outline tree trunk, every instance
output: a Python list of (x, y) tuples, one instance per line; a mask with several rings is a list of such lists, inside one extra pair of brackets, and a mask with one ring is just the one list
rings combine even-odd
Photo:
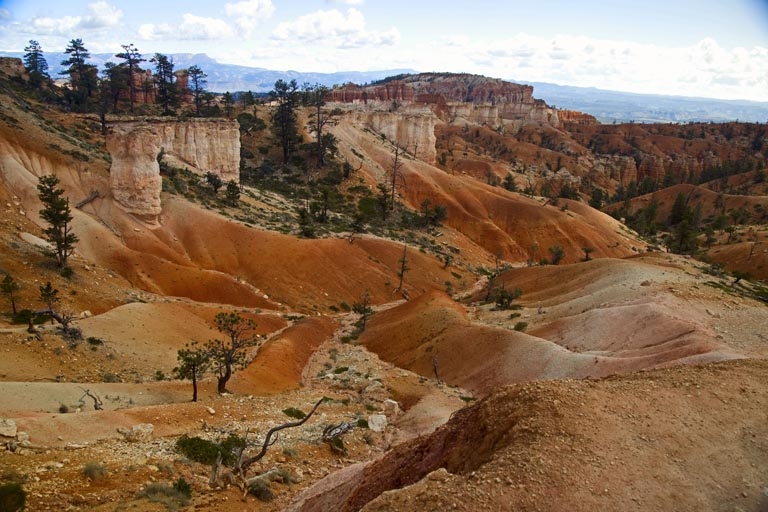
[(192, 378), (193, 392), (193, 396), (192, 401), (197, 403), (198, 395), (197, 381), (196, 374), (196, 368), (193, 367)]
[(218, 393), (221, 394), (227, 393), (226, 386), (227, 382), (230, 380), (232, 373), (231, 365), (227, 365), (224, 374), (218, 377), (217, 388)]

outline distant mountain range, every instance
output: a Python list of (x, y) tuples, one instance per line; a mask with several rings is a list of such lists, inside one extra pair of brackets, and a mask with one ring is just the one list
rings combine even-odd
[[(755, 122), (768, 122), (768, 102), (761, 102), (629, 93), (591, 88), (564, 86), (541, 82), (531, 82), (509, 79), (510, 82), (526, 83), (534, 86), (534, 96), (552, 106), (589, 113), (603, 123), (644, 122), (721, 122), (732, 121)], [(276, 81), (294, 79), (300, 84), (309, 83), (330, 86), (351, 83), (363, 84), (400, 74), (419, 72), (411, 69), (395, 69), (365, 72), (353, 71), (329, 73), (282, 71), (220, 63), (204, 54), (171, 54), (177, 70), (197, 65), (208, 75), (208, 89), (214, 92), (251, 91), (255, 93), (264, 93), (272, 90)], [(59, 63), (69, 57), (63, 53), (45, 53), (51, 75), (55, 77), (64, 69)], [(107, 61), (116, 60), (113, 54), (92, 54), (90, 62), (101, 69)], [(1, 55), (21, 58), (24, 54), (20, 52), (6, 52)]]

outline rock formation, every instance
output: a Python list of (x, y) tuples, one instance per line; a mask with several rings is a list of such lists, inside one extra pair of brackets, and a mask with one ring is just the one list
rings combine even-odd
[(170, 121), (151, 118), (130, 118), (110, 123), (107, 136), (107, 147), (112, 159), (110, 174), (112, 195), (122, 207), (131, 213), (149, 218), (156, 217), (161, 212), (160, 195), (162, 185), (158, 156), (162, 153), (162, 159), (175, 167), (185, 168), (201, 175), (211, 172), (220, 176), (223, 182), (239, 181), (240, 144), (238, 123), (234, 120), (218, 119), (192, 119), (184, 121)]
[(475, 124), (507, 129), (518, 129), (526, 122), (544, 123), (559, 128), (563, 123), (578, 124), (597, 124), (595, 118), (587, 114), (556, 109), (533, 97), (533, 87), (470, 74), (425, 73), (394, 78), (384, 82), (366, 86), (350, 84), (335, 88), (329, 94), (328, 102), (344, 105), (343, 109), (351, 112), (355, 123), (374, 130), (404, 147), (419, 159), (431, 164), (435, 164), (436, 154), (434, 127), (440, 123), (467, 125)]

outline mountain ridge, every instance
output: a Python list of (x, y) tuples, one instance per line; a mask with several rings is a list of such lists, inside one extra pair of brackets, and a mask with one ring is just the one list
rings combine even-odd
[[(535, 82), (510, 78), (500, 78), (505, 81), (534, 86), (535, 95), (550, 105), (591, 114), (602, 123), (623, 122), (663, 123), (676, 122), (727, 122), (731, 121), (758, 122), (768, 122), (768, 102), (636, 93), (607, 90), (591, 87), (577, 87), (544, 82)], [(370, 71), (342, 71), (329, 73), (271, 69), (219, 62), (205, 54), (178, 53), (170, 55), (178, 69), (198, 64), (207, 74), (208, 86), (212, 92), (252, 91), (258, 93), (270, 92), (278, 79), (294, 79), (299, 83), (319, 83), (328, 87), (350, 83), (363, 84), (402, 74), (416, 74), (422, 72), (411, 69), (389, 69)], [(51, 52), (45, 54), (52, 76), (58, 76), (64, 69), (59, 63), (68, 57), (65, 53)], [(100, 53), (91, 55), (91, 61), (101, 68), (106, 61), (115, 60), (114, 54)], [(22, 58), (23, 52), (0, 52), (2, 56)]]

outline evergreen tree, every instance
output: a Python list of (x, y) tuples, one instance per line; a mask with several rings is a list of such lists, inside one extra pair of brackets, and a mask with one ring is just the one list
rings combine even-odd
[(279, 79), (275, 84), (274, 90), (270, 92), (270, 97), (279, 104), (272, 113), (271, 118), (273, 132), (278, 140), (282, 149), (283, 157), (283, 164), (287, 164), (299, 139), (297, 124), (298, 124), (296, 110), (297, 110), (298, 96), (297, 92), (298, 86), (295, 80), (288, 82)]
[(206, 81), (207, 75), (202, 69), (195, 65), (194, 65), (187, 69), (188, 75), (188, 86), (192, 94), (193, 102), (195, 106), (197, 116), (201, 116), (201, 110), (204, 100), (204, 96), (206, 92), (207, 80)]
[(233, 113), (234, 107), (234, 100), (232, 94), (227, 90), (222, 97), (221, 103), (222, 103), (225, 115), (227, 118), (231, 118)]
[(111, 62), (107, 62), (103, 71), (102, 89), (103, 101), (105, 106), (111, 103), (112, 107), (112, 112), (116, 115), (119, 111), (119, 107), (122, 91), (128, 88), (129, 79), (126, 68)]
[(25, 54), (23, 58), (24, 65), (30, 76), (30, 82), (33, 87), (38, 87), (45, 80), (50, 79), (48, 72), (48, 65), (46, 60), (43, 55), (43, 51), (37, 40), (30, 40), (28, 46), (24, 48)]
[(326, 125), (335, 124), (333, 112), (329, 112), (323, 108), (326, 103), (326, 97), (329, 91), (329, 88), (318, 83), (311, 86), (307, 84), (304, 87), (304, 103), (313, 109), (309, 116), (309, 125), (310, 129), (315, 135), (315, 150), (317, 157), (317, 164), (319, 168), (325, 165), (325, 157), (328, 152), (334, 153), (337, 151), (335, 138), (332, 134), (323, 132)]
[(155, 64), (154, 80), (157, 87), (157, 100), (163, 107), (163, 115), (169, 115), (173, 114), (171, 108), (178, 105), (178, 97), (175, 80), (173, 59), (165, 55), (159, 53), (155, 53), (154, 57), (149, 61)]
[(206, 350), (199, 346), (194, 341), (187, 344), (184, 349), (178, 350), (177, 355), (179, 366), (173, 369), (174, 375), (179, 379), (191, 379), (193, 387), (193, 396), (192, 401), (197, 403), (198, 393), (198, 380), (201, 379), (208, 370), (211, 364), (211, 356)]
[(247, 349), (258, 345), (260, 340), (254, 333), (256, 325), (252, 320), (243, 319), (238, 313), (218, 313), (214, 321), (219, 332), (227, 335), (227, 340), (211, 340), (206, 344), (205, 349), (210, 356), (211, 362), (217, 375), (217, 389), (220, 394), (227, 392), (226, 386), (234, 371), (239, 367), (245, 367), (246, 361)]
[(517, 192), (517, 186), (516, 182), (512, 173), (511, 172), (506, 175), (506, 176), (503, 183), (503, 187), (507, 190), (513, 192)]
[(73, 253), (75, 244), (79, 239), (72, 231), (71, 223), (72, 217), (68, 198), (63, 197), (63, 190), (58, 187), (59, 181), (55, 174), (40, 176), (38, 186), (39, 198), (43, 204), (43, 208), (40, 212), (40, 216), (49, 226), (43, 230), (47, 239), (54, 247), (56, 263), (61, 268), (65, 267), (69, 256)]
[(231, 206), (235, 207), (238, 205), (240, 194), (240, 188), (234, 180), (230, 180), (227, 184), (225, 192), (227, 200), (230, 202)]
[(68, 66), (68, 70), (62, 73), (70, 76), (71, 99), (71, 103), (75, 106), (82, 110), (87, 110), (89, 101), (97, 87), (97, 70), (96, 66), (86, 63), (86, 59), (90, 59), (90, 54), (84, 45), (82, 39), (72, 39), (64, 52), (70, 56), (60, 63), (64, 66)]
[(3, 294), (7, 295), (11, 303), (13, 315), (17, 315), (17, 309), (15, 297), (15, 293), (20, 290), (20, 286), (14, 279), (10, 274), (5, 274), (5, 276), (0, 284), (0, 290)]
[(136, 77), (141, 70), (139, 66), (141, 62), (145, 62), (146, 61), (132, 43), (127, 45), (121, 45), (124, 51), (115, 55), (116, 57), (126, 61), (122, 64), (127, 70), (128, 85), (130, 102), (130, 111), (132, 114), (134, 110), (136, 82)]

